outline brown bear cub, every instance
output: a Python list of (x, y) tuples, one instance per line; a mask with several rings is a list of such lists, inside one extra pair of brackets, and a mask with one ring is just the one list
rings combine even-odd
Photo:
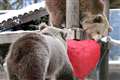
[(9, 52), (6, 58), (7, 69), (9, 78), (11, 80), (47, 80), (45, 79), (52, 80), (56, 80), (56, 78), (62, 68), (67, 64), (69, 65), (69, 62), (66, 51), (67, 51), (66, 43), (65, 42), (66, 32), (63, 31), (63, 30), (56, 28), (47, 26), (47, 27), (40, 31), (41, 32), (36, 32), (28, 33), (28, 34), (21, 37), (14, 42), (10, 47)]
[[(80, 3), (79, 7), (80, 7), (79, 9), (80, 15), (79, 19), (80, 17), (80, 23), (82, 27), (85, 31), (90, 39), (92, 38), (93, 39), (97, 39), (101, 37), (106, 35), (108, 33), (109, 27), (108, 20), (106, 19), (105, 12), (105, 2), (102, 0), (79, 0), (79, 5)], [(63, 28), (62, 24), (65, 24), (66, 22), (66, 0), (45, 0), (47, 10), (49, 14), (50, 18), (51, 25), (52, 25), (59, 28)]]

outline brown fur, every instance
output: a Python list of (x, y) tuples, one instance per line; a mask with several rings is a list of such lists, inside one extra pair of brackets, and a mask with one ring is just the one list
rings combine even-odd
[(108, 21), (105, 15), (97, 14), (99, 15), (93, 15), (89, 13), (84, 19), (85, 20), (81, 22), (83, 27), (83, 28), (87, 34), (90, 39), (93, 38), (91, 39), (96, 39), (97, 40), (104, 36), (108, 35), (109, 30), (111, 29)]
[[(66, 0), (44, 0), (46, 1), (46, 5), (48, 12), (50, 16), (50, 20), (51, 20), (53, 25), (57, 27), (60, 27), (63, 22), (64, 24), (66, 12)], [(99, 0), (86, 0), (88, 1), (84, 0), (79, 0), (80, 4), (80, 13), (81, 13), (80, 17), (82, 17), (86, 14), (83, 13), (90, 12), (93, 14), (103, 14), (104, 8), (104, 4)]]
[[(100, 0), (79, 0), (80, 4), (80, 24), (82, 25), (83, 29), (89, 28), (88, 29), (88, 31), (86, 31), (87, 35), (89, 35), (89, 37), (93, 38), (97, 35), (98, 36), (104, 36), (107, 32), (108, 34), (108, 28), (109, 30), (108, 26), (107, 28), (104, 26), (106, 26), (107, 20), (104, 18), (106, 18), (104, 10), (104, 1)], [(66, 0), (44, 0), (46, 1), (46, 5), (48, 12), (50, 16), (50, 20), (52, 25), (59, 28), (62, 28), (62, 24), (64, 24), (66, 19), (65, 20), (66, 16)], [(98, 28), (97, 31), (94, 29)], [(100, 27), (100, 26), (102, 26), (101, 30)], [(94, 32), (94, 36), (93, 33), (90, 32)], [(92, 29), (90, 28), (91, 26), (92, 28)], [(105, 32), (105, 28), (106, 28), (106, 30)], [(107, 25), (109, 26), (108, 23)], [(96, 24), (97, 22), (97, 26)]]
[(30, 33), (26, 35), (25, 35), (14, 42), (11, 46), (8, 54), (6, 58), (7, 68), (10, 80), (43, 80), (47, 79), (52, 80), (56, 80), (56, 76), (58, 75), (60, 70), (62, 69), (64, 65), (69, 63), (66, 51), (66, 45), (65, 40), (62, 38), (65, 32), (60, 29), (55, 28), (51, 27), (47, 27), (49, 28), (45, 28), (39, 33)]

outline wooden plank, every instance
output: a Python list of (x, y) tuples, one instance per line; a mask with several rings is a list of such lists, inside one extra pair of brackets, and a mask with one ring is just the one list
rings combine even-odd
[(39, 30), (35, 30), (37, 31), (14, 31), (10, 32), (12, 31), (6, 32), (1, 32), (0, 35), (0, 44), (12, 43), (13, 42), (17, 39), (24, 35), (29, 34), (27, 33), (39, 32)]
[(79, 0), (67, 0), (67, 2), (66, 7), (67, 5), (66, 14), (66, 27), (69, 28), (75, 28), (75, 27), (79, 28), (79, 21), (80, 23), (79, 16)]
[(110, 7), (111, 9), (120, 8), (120, 0), (110, 0)]

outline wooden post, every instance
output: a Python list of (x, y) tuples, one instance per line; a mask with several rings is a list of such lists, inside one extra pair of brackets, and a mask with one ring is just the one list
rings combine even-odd
[(67, 7), (66, 12), (66, 27), (68, 28), (72, 28), (77, 27), (78, 29), (80, 21), (79, 18), (79, 0), (66, 0), (66, 9)]
[(79, 15), (80, 17), (79, 10), (79, 0), (66, 0), (66, 28), (68, 28), (69, 30), (69, 28), (73, 29), (75, 34), (74, 37), (76, 39), (80, 39), (80, 29), (79, 31), (80, 24)]
[[(66, 28), (69, 29), (73, 29), (72, 34), (71, 36), (71, 33), (69, 37), (73, 37), (75, 39), (80, 39), (80, 32), (79, 28), (80, 24), (79, 15), (80, 17), (79, 12), (79, 0), (66, 0)], [(73, 77), (74, 78), (69, 80), (74, 80), (72, 79), (77, 80)], [(68, 33), (68, 35), (69, 35), (69, 34)]]
[(102, 55), (101, 56), (102, 62), (100, 63), (99, 74), (99, 80), (109, 80), (108, 77), (108, 59), (109, 61), (108, 56), (109, 49), (108, 48), (108, 44), (104, 43), (102, 43), (102, 47), (101, 52)]
[[(99, 80), (109, 80), (108, 75), (108, 69), (109, 63), (108, 65), (109, 57), (108, 53), (109, 51), (109, 44), (103, 43), (102, 43), (101, 55), (102, 61), (100, 65), (99, 72)], [(106, 16), (109, 16), (109, 0), (105, 0), (105, 8)]]

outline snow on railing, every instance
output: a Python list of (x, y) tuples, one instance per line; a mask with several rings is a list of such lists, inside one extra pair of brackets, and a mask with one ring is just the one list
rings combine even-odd
[(45, 2), (43, 0), (42, 2), (30, 5), (22, 9), (17, 10), (13, 10), (8, 12), (5, 14), (0, 15), (0, 23), (2, 23), (2, 21), (7, 21), (8, 19), (12, 19), (14, 17), (18, 17), (20, 15), (24, 15), (24, 13), (29, 13), (31, 11), (35, 11), (37, 8), (39, 10), (41, 8), (45, 8), (45, 3), (44, 5)]

